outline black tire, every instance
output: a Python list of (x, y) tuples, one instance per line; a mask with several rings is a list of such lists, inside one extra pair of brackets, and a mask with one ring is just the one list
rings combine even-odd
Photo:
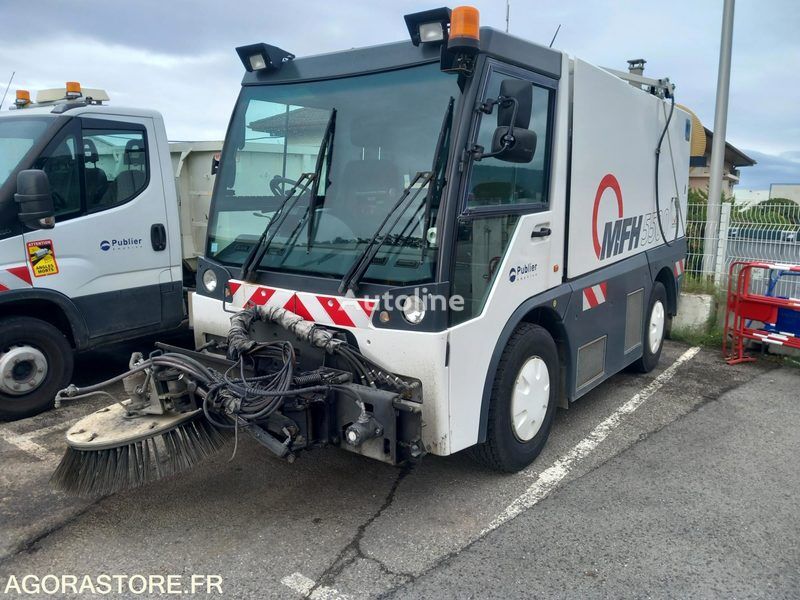
[[(560, 377), (558, 353), (555, 342), (548, 332), (541, 326), (525, 323), (518, 327), (512, 335), (500, 359), (491, 394), (487, 426), (487, 441), (472, 448), (472, 454), (475, 459), (492, 469), (503, 472), (516, 472), (531, 464), (543, 449), (552, 425), (558, 398)], [(531, 439), (522, 442), (515, 433), (512, 421), (512, 399), (515, 382), (526, 362), (533, 357), (541, 358), (547, 368), (550, 385), (547, 409), (538, 431)]]
[[(663, 342), (666, 337), (668, 326), (667, 322), (669, 318), (666, 312), (667, 308), (667, 296), (665, 288), (661, 282), (655, 282), (652, 290), (644, 323), (642, 343), (643, 347), (643, 356), (632, 365), (633, 370), (642, 373), (649, 373), (658, 365), (663, 347)], [(659, 343), (657, 349), (653, 351), (649, 342), (649, 326), (655, 306), (660, 301), (664, 314), (664, 322)]]
[(52, 407), (56, 393), (68, 385), (72, 376), (73, 368), (73, 352), (69, 342), (62, 332), (52, 325), (39, 319), (28, 317), (9, 317), (0, 320), (0, 356), (15, 346), (30, 346), (40, 351), (45, 357), (47, 364), (47, 372), (45, 378), (38, 387), (29, 393), (22, 395), (12, 395), (0, 389), (0, 419), (18, 419), (35, 415)]

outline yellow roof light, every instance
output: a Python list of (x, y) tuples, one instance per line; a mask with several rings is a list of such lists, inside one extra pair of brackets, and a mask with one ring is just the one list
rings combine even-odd
[(66, 97), (71, 99), (72, 98), (76, 98), (82, 96), (81, 86), (79, 82), (66, 82)]
[(477, 51), (479, 44), (479, 12), (477, 8), (470, 6), (460, 6), (452, 9), (450, 24), (450, 33), (448, 45), (448, 49), (458, 49), (464, 51)]
[(18, 89), (16, 91), (16, 95), (15, 102), (16, 106), (21, 107), (31, 103), (30, 97), (30, 93), (28, 90)]

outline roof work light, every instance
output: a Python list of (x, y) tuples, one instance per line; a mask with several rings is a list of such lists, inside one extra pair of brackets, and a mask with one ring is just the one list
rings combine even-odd
[(411, 40), (414, 45), (439, 43), (445, 41), (447, 37), (448, 26), (450, 22), (451, 12), (449, 8), (443, 7), (410, 14), (404, 16)]
[(295, 55), (279, 48), (265, 43), (258, 43), (235, 48), (237, 53), (247, 72), (262, 71), (266, 72), (278, 70), (282, 67), (284, 63), (294, 59)]

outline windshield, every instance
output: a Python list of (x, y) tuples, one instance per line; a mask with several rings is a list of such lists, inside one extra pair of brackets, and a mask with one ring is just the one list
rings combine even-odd
[[(419, 171), (430, 171), (438, 137), (450, 98), (458, 93), (456, 78), (440, 72), (438, 63), (381, 73), (324, 81), (243, 88), (226, 141), (209, 222), (208, 256), (229, 265), (240, 266), (302, 173), (313, 173), (327, 130), (329, 147), (324, 152), (323, 168), (315, 185), (304, 192), (287, 214), (275, 219), (276, 233), (257, 268), (335, 278), (341, 278), (361, 253), (394, 204)], [(425, 190), (405, 210), (366, 272), (363, 280), (400, 286), (432, 280), (436, 257), (433, 249), (438, 198), (433, 200), (429, 217), (425, 219)], [(312, 228), (308, 227), (309, 205), (314, 211)], [(336, 111), (334, 131), (329, 131), (332, 111)]]
[(0, 119), (0, 185), (3, 184), (22, 158), (33, 145), (36, 140), (44, 131), (48, 124), (48, 119), (30, 119), (10, 117)]

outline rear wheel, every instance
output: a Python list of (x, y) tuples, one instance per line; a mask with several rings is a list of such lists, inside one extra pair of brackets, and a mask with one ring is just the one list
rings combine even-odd
[(636, 371), (647, 373), (653, 370), (659, 362), (664, 340), (667, 330), (667, 322), (669, 318), (666, 311), (667, 297), (665, 288), (661, 282), (655, 282), (651, 294), (643, 336), (643, 356), (632, 365)]
[(11, 317), (0, 320), (0, 419), (17, 419), (34, 415), (52, 407), (56, 393), (67, 385), (72, 377), (73, 363), (73, 352), (67, 339), (61, 331), (47, 322), (32, 317)]
[(486, 442), (475, 447), (472, 453), (475, 458), (492, 469), (505, 472), (516, 472), (531, 464), (543, 448), (550, 431), (555, 411), (558, 394), (559, 374), (559, 363), (556, 345), (549, 333), (540, 326), (526, 323), (517, 328), (506, 346), (498, 366), (489, 407)]

